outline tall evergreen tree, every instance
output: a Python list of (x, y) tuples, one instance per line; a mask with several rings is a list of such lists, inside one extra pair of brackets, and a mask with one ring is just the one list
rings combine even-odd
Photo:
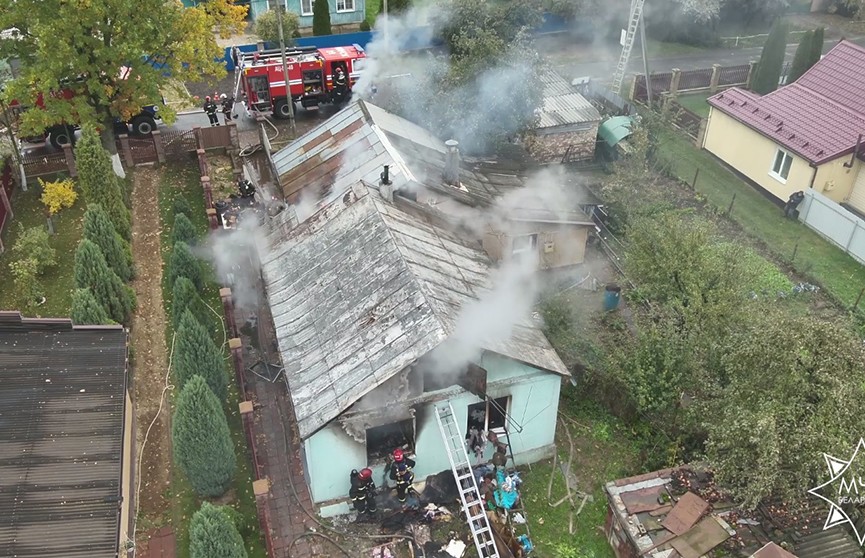
[(195, 512), (191, 520), (189, 529), (190, 551), (190, 558), (247, 558), (243, 540), (227, 508), (215, 506), (205, 501), (199, 510)]
[(180, 321), (184, 313), (188, 310), (194, 316), (197, 322), (204, 326), (206, 330), (210, 331), (215, 319), (213, 313), (205, 304), (199, 295), (197, 290), (190, 280), (185, 277), (178, 277), (175, 282), (172, 291), (171, 307), (172, 313), (172, 324), (175, 330), (179, 328)]
[(96, 299), (90, 289), (76, 289), (73, 293), (72, 302), (71, 318), (73, 323), (77, 325), (102, 325), (110, 323), (110, 319), (104, 308)]
[(172, 441), (174, 460), (187, 477), (194, 491), (201, 497), (219, 497), (230, 487), (236, 468), (236, 458), (226, 418), (220, 402), (200, 376), (195, 376), (187, 382), (178, 396), (176, 409), (172, 422)]
[(188, 217), (183, 213), (177, 213), (175, 216), (172, 231), (172, 243), (183, 242), (191, 246), (195, 244), (197, 239), (197, 235), (194, 226)]
[(127, 241), (131, 240), (131, 218), (129, 210), (124, 203), (122, 189), (119, 179), (113, 169), (109, 153), (102, 147), (98, 134), (90, 128), (85, 128), (75, 148), (75, 156), (78, 173), (78, 181), (88, 205), (96, 203), (101, 204), (109, 216), (116, 232)]
[(779, 20), (772, 28), (764, 45), (759, 62), (751, 83), (751, 90), (761, 95), (769, 93), (777, 89), (784, 61), (787, 36), (787, 24)]
[(204, 379), (209, 387), (221, 402), (226, 401), (227, 391), (227, 375), (222, 353), (213, 342), (206, 329), (195, 318), (188, 309), (183, 314), (178, 325), (175, 352), (173, 360), (173, 365), (176, 382), (182, 388), (193, 376), (199, 376)]
[(129, 245), (115, 230), (108, 215), (100, 204), (89, 204), (84, 216), (83, 236), (98, 246), (101, 250), (109, 267), (124, 281), (132, 280), (133, 274), (131, 256)]
[(822, 54), (824, 43), (824, 28), (821, 27), (814, 30), (811, 47), (812, 48), (809, 68), (819, 61), (820, 61)]
[(796, 81), (810, 67), (811, 63), (813, 40), (813, 32), (809, 31), (804, 33), (797, 47), (787, 78), (786, 83), (790, 84)]
[(313, 9), (313, 35), (318, 36), (331, 35), (332, 33), (329, 0), (314, 0)]
[(82, 289), (90, 289), (98, 303), (105, 309), (109, 317), (119, 323), (125, 323), (135, 305), (135, 296), (133, 291), (123, 283), (114, 271), (109, 268), (101, 251), (94, 243), (86, 239), (82, 239), (75, 253), (74, 274), (76, 287)]
[(202, 290), (204, 283), (203, 275), (201, 264), (187, 244), (182, 242), (175, 243), (169, 261), (168, 268), (168, 276), (169, 284), (172, 288), (177, 278), (182, 277), (188, 278), (198, 290)]
[(179, 194), (172, 202), (172, 209), (174, 214), (182, 213), (191, 219), (193, 215), (193, 211), (189, 203), (186, 198)]

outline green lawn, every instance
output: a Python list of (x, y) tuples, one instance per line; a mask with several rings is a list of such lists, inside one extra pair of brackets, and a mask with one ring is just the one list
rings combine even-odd
[[(253, 474), (238, 406), (240, 397), (234, 378), (233, 369), (228, 361), (226, 368), (231, 377), (227, 406), (227, 416), (235, 446), (238, 466), (233, 488), (218, 503), (229, 503), (239, 512), (241, 524), (239, 528), (244, 538), (249, 558), (266, 558), (266, 550), (260, 534), (254, 495), (252, 491)], [(168, 165), (163, 170), (159, 201), (162, 224), (162, 256), (166, 266), (170, 253), (170, 242), (173, 219), (173, 202), (178, 197), (184, 197), (193, 211), (192, 222), (203, 236), (209, 229), (204, 208), (204, 200), (197, 166), (190, 162), (184, 165)], [(176, 466), (172, 471), (172, 480), (167, 500), (172, 503), (171, 517), (177, 537), (177, 557), (189, 558), (188, 523), (202, 502), (192, 491), (182, 472)], [(204, 301), (221, 315), (222, 306), (218, 291), (220, 287), (213, 277), (211, 269), (206, 265), (211, 277), (201, 294)], [(163, 296), (166, 307), (166, 315), (170, 317), (170, 291), (167, 287), (167, 274), (163, 274)], [(166, 339), (170, 349), (173, 332), (170, 322), (166, 329)], [(221, 344), (225, 336), (221, 329), (216, 336)], [(227, 360), (228, 354), (226, 345), (225, 354)]]
[(705, 99), (715, 94), (709, 93), (697, 94), (681, 95), (676, 97), (676, 101), (683, 107), (695, 113), (704, 118), (707, 118), (709, 113), (709, 106)]
[(782, 210), (767, 199), (749, 184), (735, 175), (705, 151), (696, 148), (690, 140), (673, 131), (665, 131), (662, 135), (662, 143), (659, 157), (668, 164), (674, 175), (690, 184), (698, 168), (700, 173), (695, 189), (712, 205), (725, 211), (736, 196), (731, 216), (741, 229), (765, 245), (778, 260), (790, 265), (800, 274), (822, 287), (832, 298), (847, 308), (851, 308), (865, 283), (865, 268), (841, 250), (828, 242), (799, 222), (784, 218)]
[(6, 250), (0, 257), (0, 281), (6, 286), (0, 294), (0, 307), (4, 310), (19, 310), (26, 315), (37, 315), (41, 317), (69, 317), (71, 312), (71, 296), (74, 289), (73, 271), (74, 267), (74, 253), (82, 234), (83, 216), (85, 205), (80, 195), (74, 206), (63, 210), (53, 218), (55, 232), (50, 241), (56, 252), (57, 265), (47, 270), (41, 280), (47, 300), (43, 305), (29, 309), (25, 308), (26, 303), (15, 289), (9, 265), (16, 257), (12, 251), (19, 229), (19, 224), (26, 228), (46, 226), (44, 207), (40, 200), (41, 188), (37, 185), (31, 184), (27, 193), (19, 189), (13, 194), (12, 205), (14, 218), (7, 221), (3, 236), (3, 243)]

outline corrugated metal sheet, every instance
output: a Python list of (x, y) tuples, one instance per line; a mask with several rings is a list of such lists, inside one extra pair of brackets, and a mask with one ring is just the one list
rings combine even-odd
[(541, 76), (544, 94), (543, 105), (539, 111), (540, 120), (538, 125), (539, 129), (561, 126), (573, 126), (583, 124), (589, 125), (599, 122), (601, 118), (599, 111), (584, 97), (573, 89), (566, 80), (551, 70), (547, 70)]
[(126, 379), (126, 333), (121, 327), (73, 329), (68, 321), (13, 321), (6, 312), (0, 321), (0, 511), (0, 556), (88, 558), (116, 557), (118, 550)]

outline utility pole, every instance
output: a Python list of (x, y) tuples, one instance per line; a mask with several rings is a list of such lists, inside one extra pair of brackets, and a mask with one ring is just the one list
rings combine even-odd
[(297, 136), (294, 109), (294, 102), (291, 93), (289, 75), (286, 56), (286, 50), (283, 29), (283, 20), (282, 16), (286, 6), (277, 4), (276, 15), (277, 15), (278, 29), (282, 62), (289, 113), (290, 125), (293, 140)]
[(644, 64), (644, 69), (646, 78), (647, 98), (648, 107), (652, 108), (652, 99), (651, 82), (649, 70), (648, 54), (645, 27), (645, 19), (641, 13), (640, 22), (641, 45)]
[(384, 25), (384, 36), (386, 48), (389, 47), (388, 16), (387, 18), (388, 10), (388, 0), (382, 0), (383, 2)]

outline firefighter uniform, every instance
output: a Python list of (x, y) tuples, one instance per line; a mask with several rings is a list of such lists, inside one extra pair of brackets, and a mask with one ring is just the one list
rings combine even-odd
[(372, 478), (372, 471), (368, 468), (364, 468), (359, 472), (352, 470), (350, 495), (353, 501), (355, 509), (359, 514), (376, 513), (375, 491), (376, 487)]
[(414, 479), (413, 467), (417, 464), (414, 460), (406, 457), (402, 449), (397, 448), (392, 454), (393, 462), (390, 471), (390, 479), (396, 481), (396, 487), (398, 500), (403, 504), (406, 500), (406, 495), (412, 484)]
[(221, 107), (224, 118), (224, 122), (226, 125), (232, 120), (231, 114), (233, 107), (235, 101), (233, 96), (230, 97), (223, 93), (220, 97), (221, 101)]
[(219, 126), (217, 114), (217, 107), (216, 103), (212, 100), (210, 96), (205, 97), (205, 102), (203, 106), (204, 111), (207, 115), (211, 126)]

